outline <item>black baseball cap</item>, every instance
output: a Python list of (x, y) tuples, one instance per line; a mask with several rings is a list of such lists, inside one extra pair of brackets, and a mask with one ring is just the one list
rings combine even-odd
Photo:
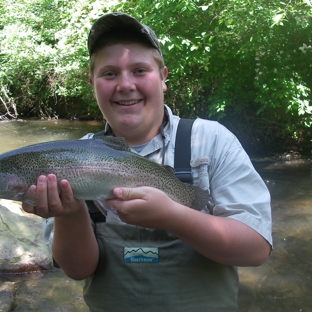
[(141, 35), (150, 42), (153, 47), (158, 50), (158, 51), (162, 57), (162, 54), (157, 37), (151, 28), (141, 23), (133, 17), (127, 14), (120, 12), (115, 12), (113, 13), (109, 13), (102, 16), (94, 23), (89, 33), (88, 40), (88, 47), (89, 55), (91, 56), (97, 43), (99, 39), (107, 33), (111, 32), (115, 30), (120, 30), (124, 29), (128, 31), (132, 29)]

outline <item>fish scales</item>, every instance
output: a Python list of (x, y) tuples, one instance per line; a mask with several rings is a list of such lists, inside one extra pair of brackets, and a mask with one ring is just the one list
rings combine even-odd
[(77, 199), (90, 200), (101, 200), (112, 198), (112, 188), (117, 187), (127, 187), (150, 186), (162, 190), (172, 199), (189, 207), (199, 210), (204, 208), (208, 200), (208, 192), (196, 187), (183, 183), (174, 176), (173, 171), (132, 152), (123, 140), (119, 138), (105, 137), (99, 139), (55, 141), (37, 144), (20, 148), (0, 155), (0, 198), (13, 199), (23, 201), (27, 201), (24, 195), (30, 185), (35, 184), (39, 175), (55, 174), (59, 180), (67, 179), (72, 187), (74, 195)]

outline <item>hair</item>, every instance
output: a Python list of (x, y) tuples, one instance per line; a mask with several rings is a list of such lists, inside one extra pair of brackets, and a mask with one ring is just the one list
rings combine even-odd
[(98, 53), (104, 47), (113, 45), (118, 44), (130, 44), (134, 43), (139, 44), (147, 48), (153, 57), (159, 68), (161, 74), (162, 76), (162, 70), (165, 66), (163, 58), (157, 49), (153, 47), (151, 43), (139, 33), (136, 31), (122, 29), (116, 30), (112, 32), (107, 33), (100, 37), (96, 43), (92, 53), (89, 60), (89, 71), (90, 75), (93, 75), (95, 60)]

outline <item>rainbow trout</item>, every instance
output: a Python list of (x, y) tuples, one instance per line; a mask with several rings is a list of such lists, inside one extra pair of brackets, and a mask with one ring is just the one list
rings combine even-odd
[(188, 184), (183, 183), (175, 177), (173, 168), (160, 165), (132, 152), (123, 138), (107, 137), (101, 137), (96, 139), (78, 140), (69, 140), (48, 142), (27, 146), (4, 153), (0, 155), (0, 198), (20, 201), (36, 205), (35, 199), (25, 198), (25, 194), (31, 184), (36, 184), (39, 175), (55, 174), (58, 180), (67, 179), (71, 185), (75, 198), (83, 200), (93, 200), (98, 202), (98, 208), (105, 206), (105, 200), (113, 197), (112, 191), (114, 187), (129, 187), (150, 186), (161, 190), (167, 194), (171, 199), (184, 205), (199, 210), (204, 209), (208, 201), (208, 192)]

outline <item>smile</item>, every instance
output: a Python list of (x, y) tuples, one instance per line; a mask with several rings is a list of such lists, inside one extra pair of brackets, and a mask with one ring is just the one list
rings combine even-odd
[(119, 105), (128, 106), (133, 105), (139, 102), (139, 100), (135, 100), (131, 101), (127, 101), (117, 102)]

